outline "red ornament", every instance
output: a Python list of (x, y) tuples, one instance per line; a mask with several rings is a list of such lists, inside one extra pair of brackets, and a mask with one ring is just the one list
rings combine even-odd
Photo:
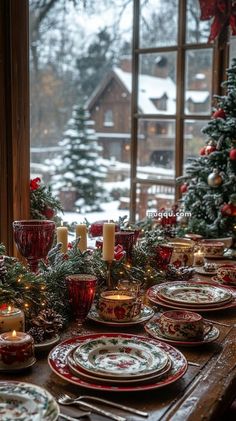
[(114, 256), (115, 260), (119, 261), (120, 260), (122, 259), (125, 254), (125, 252), (122, 245), (118, 244), (119, 245), (115, 246), (114, 251)]
[(234, 206), (231, 204), (224, 204), (221, 209), (221, 211), (222, 215), (226, 217), (227, 216), (232, 216), (233, 214), (233, 210)]
[(211, 145), (207, 145), (205, 148), (205, 154), (208, 155), (215, 151), (216, 151), (216, 147)]
[[(101, 221), (97, 221), (91, 224), (90, 228), (89, 229), (89, 234), (93, 237), (101, 237), (103, 234), (103, 226), (104, 222), (108, 222), (109, 221), (102, 220)], [(118, 224), (115, 224), (115, 230), (116, 232), (119, 231), (120, 228)]]
[(230, 154), (229, 152), (229, 156), (230, 160), (235, 161), (236, 161), (236, 149), (231, 149)]
[(202, 156), (206, 154), (206, 147), (204, 147), (200, 149), (200, 155), (202, 155)]
[(38, 176), (37, 178), (30, 180), (30, 190), (32, 191), (37, 190), (40, 186), (41, 179)]
[(184, 184), (180, 186), (180, 190), (182, 194), (183, 193), (187, 192), (188, 188), (188, 184), (186, 183), (184, 183)]
[(226, 117), (225, 111), (223, 109), (219, 109), (215, 111), (212, 115), (213, 118), (220, 118), (225, 119)]
[(47, 219), (51, 219), (54, 217), (54, 213), (55, 214), (53, 209), (46, 207), (45, 207), (43, 211), (41, 212)]

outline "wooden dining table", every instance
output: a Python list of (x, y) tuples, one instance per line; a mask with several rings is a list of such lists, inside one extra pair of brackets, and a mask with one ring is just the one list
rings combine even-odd
[[(137, 421), (146, 419), (150, 421), (167, 420), (180, 421), (221, 420), (224, 413), (236, 396), (236, 309), (204, 313), (205, 317), (215, 322), (220, 331), (220, 337), (213, 343), (191, 348), (177, 347), (185, 356), (190, 364), (184, 376), (177, 382), (159, 389), (147, 391), (126, 393), (93, 391), (70, 384), (59, 377), (51, 371), (47, 362), (47, 353), (37, 355), (37, 363), (28, 371), (16, 374), (1, 374), (1, 380), (15, 380), (29, 382), (44, 387), (55, 396), (65, 393), (75, 396), (83, 394), (105, 398), (149, 413), (149, 417), (145, 418), (110, 407), (99, 405), (103, 409), (108, 409), (114, 413), (123, 416), (129, 421)], [(112, 332), (121, 332), (147, 336), (143, 326), (130, 327), (125, 329), (117, 329), (99, 325), (87, 320), (83, 327), (82, 334)], [(109, 419), (93, 413), (87, 419), (94, 421), (104, 421)], [(75, 325), (71, 325), (62, 335), (62, 339), (70, 338)], [(211, 278), (197, 275), (197, 279), (209, 282)], [(73, 416), (77, 413), (77, 409), (73, 409)], [(83, 412), (78, 408), (78, 415)], [(156, 307), (157, 312), (162, 309)], [(190, 363), (196, 363), (196, 367)]]

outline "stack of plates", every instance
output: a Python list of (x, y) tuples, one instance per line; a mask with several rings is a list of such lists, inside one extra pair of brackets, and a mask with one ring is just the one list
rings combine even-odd
[(72, 339), (65, 341), (52, 350), (49, 356), (49, 365), (56, 374), (72, 383), (92, 389), (111, 391), (131, 391), (152, 389), (162, 387), (175, 381), (182, 377), (186, 371), (187, 367), (187, 362), (184, 356), (176, 349), (169, 345), (159, 341), (144, 337), (127, 334), (116, 334), (96, 334)]
[(196, 283), (174, 282), (167, 282), (167, 283), (151, 287), (147, 292), (147, 296), (150, 301), (155, 304), (162, 305), (160, 306), (176, 309), (184, 309), (198, 312), (209, 311), (215, 311), (230, 308), (236, 308), (236, 294), (227, 288), (214, 286), (203, 282)]
[(5, 382), (3, 380), (0, 384), (0, 417), (1, 421), (54, 421), (58, 419), (59, 413), (59, 409), (57, 404), (53, 397), (46, 390), (32, 384), (14, 381), (9, 381)]

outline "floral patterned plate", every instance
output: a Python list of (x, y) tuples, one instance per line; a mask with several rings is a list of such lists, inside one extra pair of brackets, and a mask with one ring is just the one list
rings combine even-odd
[[(111, 392), (130, 392), (150, 390), (163, 387), (173, 383), (180, 379), (185, 373), (188, 367), (186, 359), (181, 352), (170, 345), (150, 338), (139, 336), (140, 341), (144, 341), (155, 345), (162, 350), (167, 353), (168, 357), (171, 359), (172, 365), (171, 369), (162, 377), (156, 380), (146, 384), (130, 385), (123, 386), (119, 385), (114, 386), (111, 381), (110, 385), (104, 385), (96, 383), (93, 381), (86, 381), (72, 374), (69, 369), (67, 358), (68, 353), (73, 349), (75, 349), (85, 341), (99, 338), (101, 334), (92, 334), (84, 336), (76, 337), (66, 340), (55, 347), (49, 354), (48, 361), (50, 367), (58, 376), (72, 384), (89, 389)], [(116, 335), (123, 338), (134, 338), (135, 335), (121, 333)], [(102, 334), (103, 337), (114, 337), (114, 333)]]
[(108, 378), (98, 377), (94, 375), (89, 374), (81, 369), (75, 362), (73, 354), (74, 354), (74, 349), (69, 352), (67, 357), (67, 361), (69, 366), (70, 371), (78, 377), (80, 378), (100, 384), (105, 384), (109, 385), (112, 382), (113, 385), (128, 385), (145, 383), (153, 381), (167, 373), (171, 368), (171, 361), (168, 357), (168, 362), (166, 366), (160, 371), (156, 374), (151, 375), (139, 378), (130, 379), (112, 378), (113, 379)]
[[(156, 305), (158, 305), (165, 308), (169, 308), (179, 310), (185, 309), (186, 310), (192, 310), (193, 312), (193, 308), (191, 305), (187, 305), (182, 303), (177, 304), (163, 299), (160, 299), (157, 295), (159, 285), (155, 285), (147, 290), (147, 297), (149, 301)], [(202, 312), (217, 311), (228, 309), (235, 309), (236, 307), (236, 291), (231, 288), (222, 285), (221, 289), (225, 289), (225, 291), (229, 291), (232, 295), (232, 300), (221, 305), (218, 304), (214, 306), (203, 306), (201, 305), (194, 307), (194, 311), (198, 312)], [(196, 284), (212, 285), (212, 283), (206, 283), (206, 281), (204, 282), (199, 282)]]
[(141, 324), (147, 321), (154, 316), (155, 312), (154, 311), (151, 307), (144, 305), (143, 305), (139, 316), (133, 320), (128, 322), (114, 322), (105, 320), (101, 318), (100, 317), (96, 309), (97, 308), (92, 308), (89, 313), (88, 316), (89, 319), (96, 322), (100, 324), (107, 325), (109, 326), (122, 328), (131, 326)]
[(181, 303), (191, 305), (209, 305), (221, 303), (224, 303), (232, 299), (232, 294), (228, 291), (216, 286), (211, 286), (207, 284), (188, 283), (180, 282), (167, 282), (167, 283), (160, 285), (157, 290), (157, 297), (173, 303), (177, 304)]
[(0, 417), (1, 421), (12, 421), (16, 420), (21, 421), (53, 421), (57, 420), (59, 413), (59, 408), (53, 397), (45, 390), (32, 384), (20, 382), (8, 381), (2, 381), (0, 384)]
[[(154, 319), (145, 325), (145, 330), (153, 337), (157, 339), (162, 340), (166, 342), (176, 346), (187, 347), (198, 346), (213, 342), (219, 337), (219, 329), (214, 326), (211, 330), (206, 332), (201, 339), (188, 341), (183, 341), (166, 338), (161, 331), (159, 326), (158, 319), (159, 318), (155, 319)], [(206, 323), (206, 327), (210, 326), (208, 325), (210, 324)]]
[(138, 378), (159, 372), (168, 364), (168, 357), (166, 353), (155, 345), (139, 339), (139, 337), (125, 338), (115, 334), (114, 336), (108, 337), (102, 335), (98, 338), (86, 341), (74, 351), (73, 357), (76, 364), (85, 371), (94, 375), (104, 377), (128, 379), (129, 378)]
[(225, 287), (230, 287), (235, 288), (236, 284), (236, 283), (231, 282), (227, 282), (229, 283), (223, 281), (222, 279), (217, 276), (215, 276), (210, 279), (217, 284), (219, 284)]

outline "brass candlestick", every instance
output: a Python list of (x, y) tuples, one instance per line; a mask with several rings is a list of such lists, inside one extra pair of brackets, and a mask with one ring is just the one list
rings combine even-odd
[(112, 290), (113, 288), (113, 282), (111, 276), (111, 271), (112, 261), (106, 261), (107, 267), (107, 288), (108, 290)]

